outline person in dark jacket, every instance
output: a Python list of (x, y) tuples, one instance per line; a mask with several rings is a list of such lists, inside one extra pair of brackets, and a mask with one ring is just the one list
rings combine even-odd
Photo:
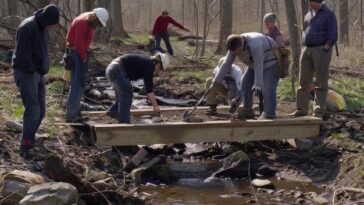
[(35, 139), (35, 134), (39, 127), (45, 115), (45, 90), (44, 75), (49, 71), (48, 44), (48, 28), (59, 23), (59, 8), (56, 6), (51, 4), (35, 12), (34, 15), (24, 20), (19, 26), (16, 33), (16, 48), (12, 58), (12, 66), (14, 70), (14, 76), (15, 82), (20, 91), (21, 98), (25, 109), (23, 117), (23, 131), (20, 149), (20, 153), (24, 158), (31, 158), (30, 150), (34, 147)]
[(116, 101), (112, 107), (108, 110), (107, 114), (112, 117), (117, 117), (120, 124), (121, 123), (126, 123), (130, 124), (131, 115), (130, 114), (130, 107), (131, 109), (133, 95), (132, 88), (130, 81), (138, 80), (139, 79), (143, 79), (148, 98), (152, 104), (153, 109), (156, 113), (160, 113), (160, 109), (156, 100), (153, 90), (154, 87), (153, 82), (153, 76), (158, 75), (161, 70), (166, 70), (169, 65), (169, 58), (167, 54), (158, 53), (151, 57), (143, 55), (135, 54), (127, 54), (119, 57), (113, 60), (108, 66), (106, 70), (106, 75), (109, 80), (113, 85), (115, 91), (116, 97)]
[(155, 46), (154, 51), (157, 51), (162, 52), (162, 50), (160, 46), (161, 40), (162, 39), (163, 39), (166, 45), (169, 54), (172, 55), (174, 54), (172, 47), (170, 43), (168, 30), (168, 24), (170, 23), (179, 28), (188, 32), (189, 32), (189, 29), (175, 21), (173, 18), (168, 15), (168, 11), (164, 10), (163, 10), (161, 15), (157, 18), (153, 27), (153, 29), (152, 33), (155, 39)]

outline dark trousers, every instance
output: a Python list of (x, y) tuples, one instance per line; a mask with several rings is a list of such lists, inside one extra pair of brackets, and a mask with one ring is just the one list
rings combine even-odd
[(118, 115), (118, 119), (119, 123), (126, 123), (130, 124), (131, 120), (131, 116), (130, 111), (132, 103), (133, 97), (132, 87), (130, 81), (130, 80), (123, 66), (118, 64), (110, 63), (112, 64), (109, 64), (106, 70), (106, 76), (113, 85), (115, 91), (116, 97), (116, 101), (108, 111), (109, 113), (116, 114)]
[(156, 50), (162, 52), (162, 49), (160, 45), (161, 43), (161, 39), (163, 39), (165, 43), (167, 50), (170, 55), (173, 55), (173, 51), (169, 38), (169, 33), (167, 32), (165, 33), (158, 33), (154, 35), (155, 37), (155, 46), (154, 50)]
[(81, 109), (81, 105), (80, 103), (85, 91), (87, 72), (87, 63), (83, 63), (75, 49), (72, 49), (71, 52), (72, 63), (71, 66), (71, 74), (70, 89), (67, 104), (66, 119), (70, 119), (71, 120), (76, 118), (76, 117), (80, 116)]
[(25, 147), (30, 148), (34, 146), (35, 140), (35, 134), (39, 127), (45, 115), (45, 89), (44, 76), (36, 72), (34, 73), (26, 73), (18, 70), (14, 70), (14, 78), (17, 86), (20, 92), (21, 97), (25, 110), (23, 116), (23, 127), (22, 140), (21, 145)]

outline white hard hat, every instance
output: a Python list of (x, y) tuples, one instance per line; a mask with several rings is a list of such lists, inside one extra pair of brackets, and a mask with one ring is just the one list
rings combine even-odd
[(169, 68), (170, 62), (169, 56), (168, 54), (158, 53), (156, 54), (160, 56), (163, 68), (163, 70), (167, 70), (168, 66)]
[(109, 11), (108, 13), (107, 9), (103, 8), (96, 8), (92, 11), (95, 12), (96, 15), (103, 26), (105, 27), (109, 18)]

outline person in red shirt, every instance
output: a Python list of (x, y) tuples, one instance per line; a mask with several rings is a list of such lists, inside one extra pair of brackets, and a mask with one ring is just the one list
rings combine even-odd
[(68, 98), (66, 112), (66, 122), (79, 122), (85, 120), (80, 114), (80, 102), (85, 90), (86, 81), (87, 65), (88, 60), (87, 51), (88, 50), (93, 38), (93, 31), (98, 27), (106, 26), (109, 16), (108, 11), (104, 8), (97, 8), (90, 12), (83, 13), (74, 19), (71, 24), (66, 38), (67, 42), (67, 48), (70, 49), (70, 53), (72, 61), (71, 66), (71, 78), (70, 85), (71, 85)]
[(166, 45), (169, 54), (173, 56), (173, 51), (172, 47), (170, 43), (168, 30), (167, 30), (169, 22), (170, 23), (179, 28), (188, 32), (190, 31), (189, 29), (175, 21), (173, 18), (168, 15), (168, 11), (164, 10), (163, 9), (162, 15), (158, 16), (155, 22), (152, 33), (155, 39), (155, 48), (152, 50), (161, 52), (163, 51), (161, 47), (160, 48), (161, 39), (163, 39)]

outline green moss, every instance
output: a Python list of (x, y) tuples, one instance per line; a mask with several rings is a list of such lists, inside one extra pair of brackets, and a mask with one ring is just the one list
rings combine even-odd
[(293, 101), (295, 96), (295, 91), (298, 87), (298, 82), (295, 82), (294, 87), (293, 89), (292, 86), (292, 80), (290, 75), (289, 77), (282, 79), (280, 79), (277, 90), (277, 96), (279, 100), (284, 101)]
[(149, 37), (148, 35), (138, 34), (129, 34), (129, 38), (125, 39), (125, 43), (128, 44), (134, 43), (147, 44), (149, 41)]
[(54, 76), (61, 77), (63, 76), (64, 68), (61, 66), (55, 65), (57, 66), (51, 66), (49, 71), (47, 75), (48, 76)]

